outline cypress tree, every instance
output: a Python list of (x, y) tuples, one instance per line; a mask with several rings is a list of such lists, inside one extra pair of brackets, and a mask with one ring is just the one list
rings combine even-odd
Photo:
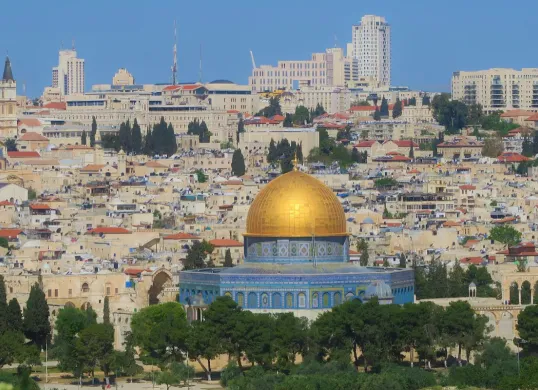
[(388, 117), (389, 115), (389, 111), (387, 99), (383, 97), (380, 108), (380, 113), (381, 117)]
[(132, 142), (132, 152), (135, 154), (140, 154), (142, 150), (142, 137), (141, 130), (136, 118), (135, 118), (133, 123), (132, 132), (131, 130)]
[(8, 328), (16, 332), (23, 332), (23, 324), (22, 313), (21, 308), (16, 298), (12, 298), (7, 307), (6, 316)]
[(232, 170), (232, 174), (236, 176), (241, 176), (245, 174), (246, 170), (244, 158), (240, 149), (236, 149), (233, 154), (231, 166)]
[(351, 158), (354, 163), (359, 163), (360, 161), (360, 156), (357, 148), (353, 147), (355, 148), (352, 149)]
[(93, 147), (95, 146), (96, 140), (95, 142), (97, 130), (97, 125), (95, 116), (93, 116), (92, 119), (91, 131), (90, 136), (90, 146)]
[(199, 141), (203, 143), (207, 143), (210, 142), (210, 132), (205, 121), (200, 122), (200, 126)]
[(402, 103), (400, 99), (398, 97), (393, 108), (393, 117), (394, 119), (399, 117), (402, 115), (403, 109)]
[(106, 324), (110, 324), (110, 314), (109, 301), (109, 297), (107, 296), (106, 295), (104, 299), (103, 318), (103, 323)]
[(402, 253), (401, 255), (400, 253), (399, 260), (399, 268), (406, 268), (406, 256)]
[(87, 143), (87, 135), (85, 130), (83, 130), (81, 138), (81, 145), (86, 145)]
[(166, 143), (167, 155), (170, 156), (176, 153), (177, 149), (177, 143), (174, 129), (171, 123), (169, 123), (167, 127), (166, 133), (166, 137), (167, 141)]
[(376, 109), (374, 113), (373, 118), (376, 121), (380, 121), (381, 119), (381, 115), (378, 107), (376, 107)]
[(0, 277), (0, 334), (2, 334), (8, 327), (8, 321), (6, 313), (7, 311), (7, 297), (5, 283), (4, 278), (1, 274)]
[(277, 149), (275, 143), (275, 142), (272, 138), (269, 145), (269, 148), (267, 158), (268, 163), (273, 163), (276, 161), (277, 155)]
[(44, 294), (38, 283), (35, 283), (31, 288), (30, 294), (24, 311), (23, 329), (26, 337), (34, 344), (41, 349), (45, 348), (47, 340), (50, 340), (51, 330), (49, 319), (49, 308)]
[(296, 152), (298, 161), (302, 164), (303, 162), (302, 142), (297, 145)]
[(225, 253), (224, 267), (233, 267), (233, 262), (230, 249), (227, 249)]

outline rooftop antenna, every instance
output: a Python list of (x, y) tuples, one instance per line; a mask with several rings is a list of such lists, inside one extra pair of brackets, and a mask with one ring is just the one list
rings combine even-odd
[(256, 69), (256, 65), (254, 57), (253, 52), (254, 51), (250, 50), (250, 54), (252, 63), (253, 69)]
[(202, 75), (203, 77), (202, 68), (202, 45), (200, 42), (199, 59), (199, 82), (202, 83)]
[(337, 48), (338, 46), (338, 40), (336, 34), (334, 34), (334, 36), (335, 46), (333, 47)]
[(176, 85), (177, 67), (177, 33), (176, 22), (174, 19), (174, 37), (173, 58), (173, 64), (171, 69), (172, 71), (172, 81), (173, 85)]
[(72, 42), (72, 50), (75, 51), (75, 40), (73, 37)]

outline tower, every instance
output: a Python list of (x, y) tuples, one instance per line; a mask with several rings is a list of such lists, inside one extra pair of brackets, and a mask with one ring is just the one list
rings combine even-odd
[(176, 23), (174, 20), (174, 36), (173, 57), (173, 64), (171, 68), (172, 72), (172, 81), (173, 85), (176, 85), (177, 80), (177, 36)]
[(60, 94), (64, 96), (73, 94), (84, 93), (85, 79), (85, 60), (83, 59), (77, 58), (77, 53), (74, 47), (70, 50), (60, 50), (58, 65), (52, 69), (52, 88), (60, 88)]
[(359, 25), (354, 25), (352, 33), (352, 47), (353, 51), (352, 56), (358, 60), (359, 72), (359, 76), (366, 77), (371, 77), (379, 84), (385, 86), (390, 86), (391, 62), (391, 31), (390, 26), (386, 21), (384, 17), (372, 15), (363, 16)]
[(2, 79), (0, 82), (0, 137), (4, 139), (11, 137), (15, 137), (17, 134), (16, 85), (13, 75), (11, 64), (9, 57), (6, 57)]

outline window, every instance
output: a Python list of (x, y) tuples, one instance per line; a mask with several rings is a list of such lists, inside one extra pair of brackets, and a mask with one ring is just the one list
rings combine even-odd
[(292, 308), (293, 306), (293, 294), (291, 293), (287, 293), (286, 296), (286, 308)]
[(237, 293), (237, 302), (238, 306), (243, 307), (244, 307), (244, 297), (243, 293)]
[(68, 292), (68, 296), (71, 297), (72, 295), (72, 289), (69, 289)]
[(52, 291), (53, 290), (49, 289), (47, 295), (49, 297), (53, 296), (52, 295)]
[(254, 292), (250, 292), (248, 295), (248, 308), (257, 308), (258, 306), (258, 298), (256, 293)]
[(55, 297), (58, 297), (58, 289), (55, 289), (54, 294)]
[(312, 308), (318, 308), (319, 304), (319, 296), (317, 292), (316, 292), (312, 294)]
[(272, 307), (275, 308), (281, 308), (282, 306), (282, 301), (281, 294), (279, 293), (273, 293), (272, 300)]
[(328, 294), (327, 292), (323, 294), (322, 301), (323, 308), (328, 308), (330, 305), (329, 292)]
[(110, 295), (111, 293), (111, 289), (108, 285), (106, 288), (106, 295)]
[(118, 288), (115, 288), (115, 294), (118, 294)]
[(303, 293), (299, 293), (298, 296), (298, 304), (299, 308), (305, 308), (306, 306), (306, 295)]
[(83, 283), (82, 286), (82, 292), (84, 293), (88, 293), (90, 291), (88, 283)]

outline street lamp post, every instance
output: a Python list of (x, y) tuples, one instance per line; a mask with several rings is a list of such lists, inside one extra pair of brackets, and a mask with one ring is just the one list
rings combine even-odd
[(518, 372), (518, 378), (520, 375), (520, 345), (523, 344), (528, 343), (528, 341), (523, 339), (516, 339), (517, 345), (517, 354)]

